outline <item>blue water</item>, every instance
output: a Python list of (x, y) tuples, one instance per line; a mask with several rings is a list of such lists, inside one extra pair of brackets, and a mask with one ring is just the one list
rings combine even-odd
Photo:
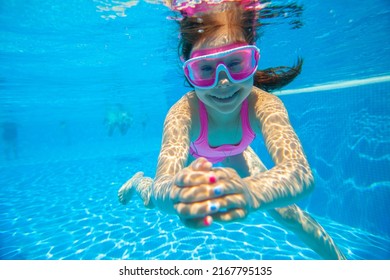
[[(0, 122), (15, 122), (18, 133), (16, 158), (11, 148), (6, 159), (4, 140), (0, 141), (0, 259), (300, 259), (320, 259), (293, 234), (282, 228), (263, 212), (251, 213), (245, 221), (225, 224), (215, 224), (206, 230), (196, 231), (184, 227), (176, 216), (145, 208), (136, 196), (128, 206), (118, 204), (116, 193), (118, 189), (135, 171), (144, 170), (147, 175), (153, 176), (161, 138), (162, 123), (167, 110), (186, 90), (177, 59), (177, 27), (174, 21), (165, 19), (173, 14), (162, 5), (143, 2), (121, 10), (120, 1), (15, 1), (0, 1)], [(349, 259), (390, 259), (390, 223), (388, 218), (390, 195), (390, 77), (390, 7), (386, 0), (376, 0), (356, 5), (355, 1), (312, 1), (281, 1), (272, 3), (297, 3), (304, 6), (302, 16), (285, 10), (284, 15), (270, 20), (258, 44), (262, 51), (261, 68), (294, 63), (298, 55), (305, 59), (304, 69), (301, 75), (282, 92), (276, 92), (286, 105), (293, 125), (302, 143), (316, 178), (316, 191), (298, 204), (313, 215), (330, 234)], [(131, 112), (134, 121), (130, 130), (124, 137), (117, 132), (109, 138), (103, 122), (106, 106), (122, 102)], [(253, 145), (268, 166), (272, 165), (259, 137)], [(294, 28), (293, 20), (301, 20), (302, 28)]]

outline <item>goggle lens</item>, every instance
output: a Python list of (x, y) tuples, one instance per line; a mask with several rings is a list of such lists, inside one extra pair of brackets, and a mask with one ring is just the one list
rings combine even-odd
[(260, 56), (260, 50), (255, 46), (251, 45), (247, 45), (228, 50), (211, 54), (195, 57), (186, 61), (183, 66), (185, 74), (191, 84), (197, 87), (204, 88), (209, 88), (214, 87), (217, 83), (217, 78), (220, 71), (225, 71), (231, 81), (235, 83), (241, 82), (247, 80), (256, 72)]

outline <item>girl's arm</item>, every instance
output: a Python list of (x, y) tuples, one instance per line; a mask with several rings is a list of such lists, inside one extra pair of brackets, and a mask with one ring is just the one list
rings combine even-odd
[(173, 203), (170, 197), (172, 188), (174, 184), (176, 174), (184, 168), (188, 158), (189, 145), (190, 141), (191, 118), (190, 101), (188, 95), (185, 95), (169, 110), (164, 123), (161, 148), (158, 160), (156, 175), (152, 191), (152, 197), (154, 204), (164, 211), (170, 213), (174, 213)]
[(260, 90), (256, 89), (253, 98), (255, 123), (257, 124), (256, 130), (260, 130), (263, 135), (266, 146), (275, 164), (273, 168), (269, 170), (244, 179), (251, 193), (252, 199), (252, 207), (255, 209), (266, 209), (286, 206), (296, 202), (309, 193), (314, 188), (314, 181), (313, 176), (300, 142), (295, 132), (291, 126), (286, 109), (280, 99), (273, 95)]

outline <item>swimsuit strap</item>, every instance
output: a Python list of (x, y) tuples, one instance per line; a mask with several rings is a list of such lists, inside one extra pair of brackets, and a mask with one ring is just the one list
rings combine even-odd
[(199, 99), (198, 100), (199, 108), (200, 126), (200, 133), (198, 138), (195, 142), (201, 141), (201, 139), (206, 139), (207, 144), (208, 143), (207, 138), (208, 140), (208, 117), (206, 108), (204, 103)]

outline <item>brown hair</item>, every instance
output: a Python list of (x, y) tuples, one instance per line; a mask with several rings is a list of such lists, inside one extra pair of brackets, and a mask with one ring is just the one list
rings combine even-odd
[[(192, 50), (195, 45), (204, 42), (210, 38), (219, 34), (226, 36), (228, 41), (233, 42), (245, 42), (249, 44), (255, 44), (258, 32), (257, 31), (261, 25), (259, 21), (258, 11), (244, 10), (235, 2), (225, 2), (218, 7), (213, 9), (209, 12), (201, 15), (190, 17), (184, 17), (180, 22), (180, 29), (181, 37), (179, 47), (179, 54), (184, 60), (188, 60)], [(255, 86), (267, 91), (271, 91), (279, 89), (291, 82), (294, 78), (300, 74), (303, 62), (302, 58), (298, 58), (297, 64), (292, 67), (282, 66), (259, 70), (255, 73), (254, 82)]]

